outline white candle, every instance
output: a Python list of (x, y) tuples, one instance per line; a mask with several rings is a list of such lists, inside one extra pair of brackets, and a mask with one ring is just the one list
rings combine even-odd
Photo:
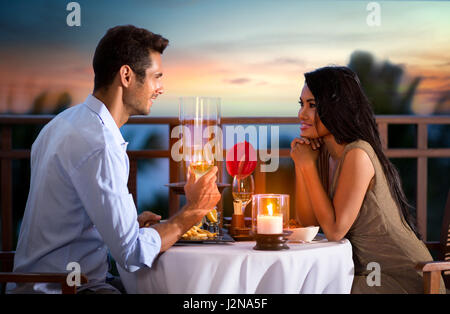
[(258, 215), (257, 218), (257, 233), (260, 234), (282, 234), (283, 232), (283, 219), (282, 215), (268, 216), (270, 215)]

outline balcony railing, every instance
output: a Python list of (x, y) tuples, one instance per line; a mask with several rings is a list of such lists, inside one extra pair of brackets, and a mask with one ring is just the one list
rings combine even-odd
[[(446, 158), (450, 157), (450, 148), (428, 148), (428, 125), (435, 124), (445, 125), (450, 123), (450, 116), (377, 116), (376, 119), (382, 139), (383, 148), (387, 156), (391, 158), (417, 158), (417, 221), (418, 229), (424, 240), (426, 240), (427, 228), (427, 166), (428, 158), (441, 157)], [(55, 116), (49, 115), (0, 115), (1, 140), (0, 147), (1, 179), (2, 244), (2, 250), (13, 250), (12, 211), (12, 160), (30, 159), (30, 149), (13, 149), (12, 140), (12, 126), (17, 125), (42, 125), (47, 123)], [(178, 139), (170, 137), (172, 129), (179, 124), (178, 119), (173, 117), (143, 117), (139, 116), (130, 118), (127, 124), (137, 124), (168, 125), (169, 129), (168, 137), (169, 145), (167, 150), (132, 150), (127, 152), (130, 160), (130, 173), (128, 185), (130, 191), (137, 202), (137, 164), (139, 159), (164, 158), (169, 159), (169, 173), (168, 182), (180, 182), (179, 173), (180, 163), (175, 162), (171, 157), (171, 147)], [(397, 149), (388, 148), (388, 125), (399, 124), (417, 125), (417, 148)], [(299, 120), (295, 117), (225, 117), (221, 119), (221, 125), (295, 125)], [(257, 167), (254, 174), (256, 184), (256, 193), (265, 193), (266, 181), (266, 174)], [(174, 214), (179, 209), (179, 196), (169, 189), (169, 216)], [(290, 149), (280, 149), (279, 154), (280, 158), (289, 157)], [(223, 166), (219, 165), (219, 179), (221, 183), (223, 175)]]

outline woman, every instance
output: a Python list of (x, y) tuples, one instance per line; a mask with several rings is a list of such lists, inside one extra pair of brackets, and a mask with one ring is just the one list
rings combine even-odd
[[(352, 293), (423, 293), (423, 283), (422, 274), (414, 269), (416, 263), (423, 261), (431, 261), (432, 257), (423, 243), (416, 235), (414, 225), (409, 214), (407, 201), (401, 187), (401, 183), (396, 169), (384, 155), (372, 108), (362, 89), (356, 74), (346, 67), (325, 67), (305, 74), (305, 84), (301, 94), (299, 116), (301, 127), (301, 138), (294, 139), (291, 144), (291, 156), (295, 163), (297, 198), (296, 207), (298, 219), (304, 226), (319, 225), (329, 241), (338, 241), (345, 237), (352, 243), (355, 272)], [(373, 270), (368, 264), (374, 262), (379, 264), (381, 273), (380, 284), (375, 286), (367, 277)], [(446, 292), (441, 278), (441, 292)]]

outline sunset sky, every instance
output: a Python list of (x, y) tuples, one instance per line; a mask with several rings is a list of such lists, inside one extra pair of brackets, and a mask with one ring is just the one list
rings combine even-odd
[(92, 58), (96, 45), (107, 29), (116, 25), (131, 24), (148, 29), (169, 39), (170, 43), (163, 56), (165, 94), (153, 104), (152, 116), (176, 116), (178, 112), (177, 99), (182, 96), (200, 95), (221, 97), (223, 116), (291, 116), (297, 114), (298, 106), (297, 102), (303, 83), (303, 73), (315, 68), (331, 64), (347, 65), (351, 54), (357, 50), (371, 52), (379, 63), (388, 60), (392, 63), (402, 65), (405, 71), (405, 83), (417, 76), (423, 76), (413, 107), (416, 113), (430, 113), (438, 96), (450, 91), (450, 2), (438, 1), (378, 1), (381, 7), (381, 26), (369, 26), (366, 21), (369, 12), (366, 7), (369, 1), (208, 0), (110, 1), (77, 1), (81, 7), (81, 27), (69, 27), (66, 23), (68, 1), (0, 0), (0, 111), (26, 112), (35, 97), (44, 90), (52, 94), (68, 90), (73, 97), (73, 104), (82, 102), (92, 90), (93, 84)]

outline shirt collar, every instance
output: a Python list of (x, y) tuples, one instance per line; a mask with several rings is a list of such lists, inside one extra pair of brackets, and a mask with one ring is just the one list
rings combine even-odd
[(125, 141), (120, 131), (111, 114), (103, 102), (102, 102), (97, 98), (91, 94), (85, 100), (86, 106), (98, 115), (103, 124), (113, 135), (118, 144), (124, 146), (125, 150), (129, 142), (125, 142)]

